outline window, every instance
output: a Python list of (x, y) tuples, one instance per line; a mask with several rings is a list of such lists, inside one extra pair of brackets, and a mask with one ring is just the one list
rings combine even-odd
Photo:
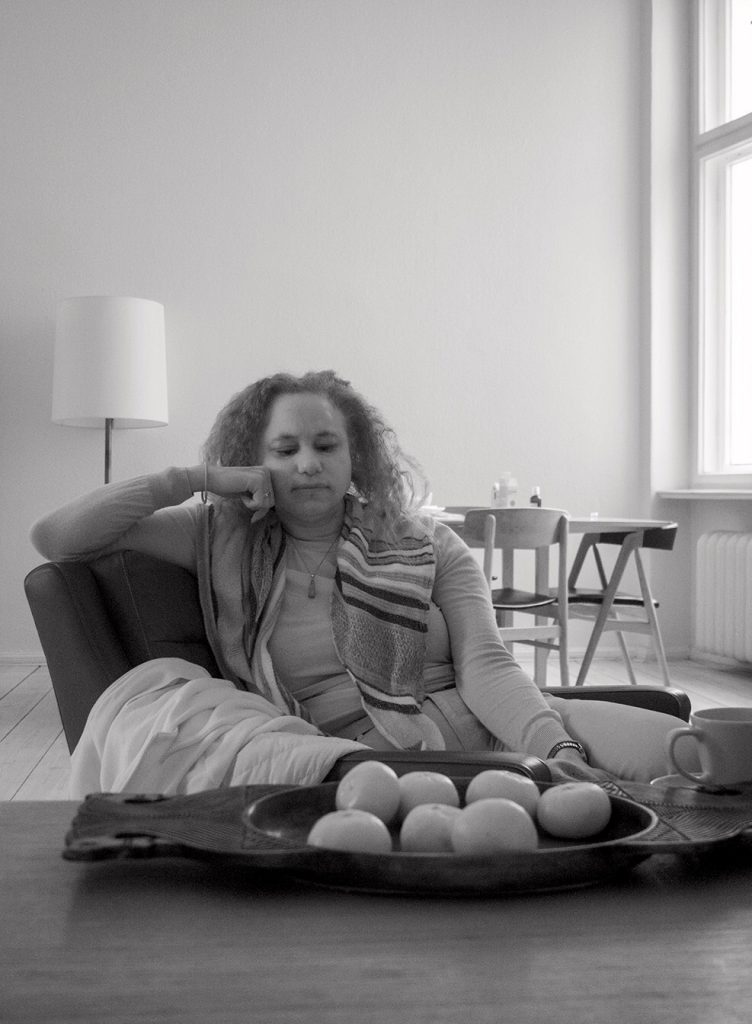
[(698, 418), (696, 473), (698, 483), (713, 483), (720, 477), (733, 484), (752, 483), (752, 0), (698, 0), (694, 168), (697, 252)]

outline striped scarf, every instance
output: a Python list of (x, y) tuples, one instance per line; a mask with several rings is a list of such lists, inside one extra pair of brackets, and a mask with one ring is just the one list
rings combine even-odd
[[(357, 687), (363, 707), (378, 731), (391, 743), (401, 749), (442, 749), (445, 744), (438, 728), (422, 711), (424, 662), (429, 610), (435, 572), (435, 558), (431, 524), (418, 519), (406, 523), (397, 543), (385, 542), (375, 521), (355, 498), (347, 496), (331, 606), (333, 637), (338, 656)], [(275, 516), (267, 515), (251, 546), (249, 575), (253, 590), (246, 650), (254, 684), (268, 699), (306, 718), (300, 705), (277, 681), (268, 651), (268, 641), (275, 624), (284, 588), (284, 533)]]

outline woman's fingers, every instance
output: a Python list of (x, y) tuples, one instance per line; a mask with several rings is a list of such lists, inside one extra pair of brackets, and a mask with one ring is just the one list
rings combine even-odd
[(253, 514), (252, 518), (254, 522), (263, 517), (275, 503), (270, 471), (267, 467), (226, 467), (212, 466), (210, 470), (209, 489), (214, 493), (226, 498), (239, 498), (247, 509)]
[(262, 518), (274, 504), (274, 496), (270, 472), (266, 467), (253, 468), (245, 494), (240, 498), (247, 509), (253, 513), (251, 522), (256, 522)]

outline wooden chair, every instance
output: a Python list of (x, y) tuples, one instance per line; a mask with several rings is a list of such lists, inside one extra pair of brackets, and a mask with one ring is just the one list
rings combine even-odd
[[(628, 533), (594, 533), (583, 536), (569, 575), (566, 600), (570, 619), (591, 619), (594, 624), (576, 682), (577, 687), (584, 684), (591, 662), (604, 632), (615, 632), (631, 684), (636, 684), (632, 663), (624, 637), (625, 633), (650, 634), (665, 686), (670, 686), (670, 678), (656, 610), (660, 606), (651, 591), (640, 553), (642, 549), (672, 550), (677, 532), (677, 523), (667, 523), (660, 526)], [(601, 585), (600, 589), (589, 589), (578, 586), (580, 576), (588, 559), (588, 555), (592, 555)], [(635, 565), (639, 587), (639, 594), (630, 594), (619, 589), (630, 561)], [(610, 578), (606, 572), (600, 547), (608, 545), (620, 547)], [(644, 612), (642, 616), (634, 617), (635, 610)]]
[[(510, 645), (519, 642), (535, 648), (534, 680), (541, 687), (545, 685), (548, 654), (553, 650), (558, 651), (562, 686), (569, 686), (568, 651), (567, 562), (568, 516), (561, 509), (521, 508), (490, 508), (469, 510), (465, 518), (463, 537), (469, 545), (484, 547), (483, 569), (488, 583), (502, 638)], [(522, 590), (516, 585), (515, 552), (523, 550), (535, 551), (535, 591)], [(549, 554), (552, 546), (558, 549), (558, 586), (554, 592), (549, 585)], [(492, 569), (495, 550), (501, 551), (501, 588), (494, 590)], [(516, 625), (514, 616), (519, 613), (535, 615), (535, 625)], [(563, 600), (557, 599), (557, 594), (564, 594)]]

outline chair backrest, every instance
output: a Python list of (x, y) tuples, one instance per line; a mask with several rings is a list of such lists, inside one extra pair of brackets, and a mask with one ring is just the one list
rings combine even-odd
[(128, 669), (156, 657), (180, 657), (203, 666), (214, 676), (220, 674), (205, 634), (196, 578), (184, 568), (136, 552), (123, 550), (88, 562), (45, 563), (30, 571), (25, 581), (25, 590), (47, 662), (68, 745), (71, 751), (78, 741), (90, 709), (104, 690)]
[[(678, 528), (677, 523), (673, 522), (668, 522), (659, 526), (652, 527), (639, 531), (640, 535), (639, 546), (643, 548), (665, 550), (673, 550)], [(591, 542), (595, 544), (622, 545), (627, 534), (623, 532), (605, 532), (589, 535)]]
[(494, 547), (515, 550), (531, 550), (559, 543), (566, 530), (567, 514), (562, 510), (532, 507), (514, 507), (510, 508), (485, 508), (471, 509), (466, 513), (462, 534), (468, 544), (480, 546), (484, 545), (491, 522), (494, 530)]
[(490, 586), (492, 561), (494, 548), (502, 552), (502, 583), (504, 587), (514, 586), (514, 552), (520, 550), (537, 550), (557, 545), (559, 549), (559, 590), (566, 581), (568, 528), (568, 516), (564, 510), (532, 507), (490, 508), (471, 509), (466, 513), (462, 534), (469, 546), (484, 547), (484, 572)]

